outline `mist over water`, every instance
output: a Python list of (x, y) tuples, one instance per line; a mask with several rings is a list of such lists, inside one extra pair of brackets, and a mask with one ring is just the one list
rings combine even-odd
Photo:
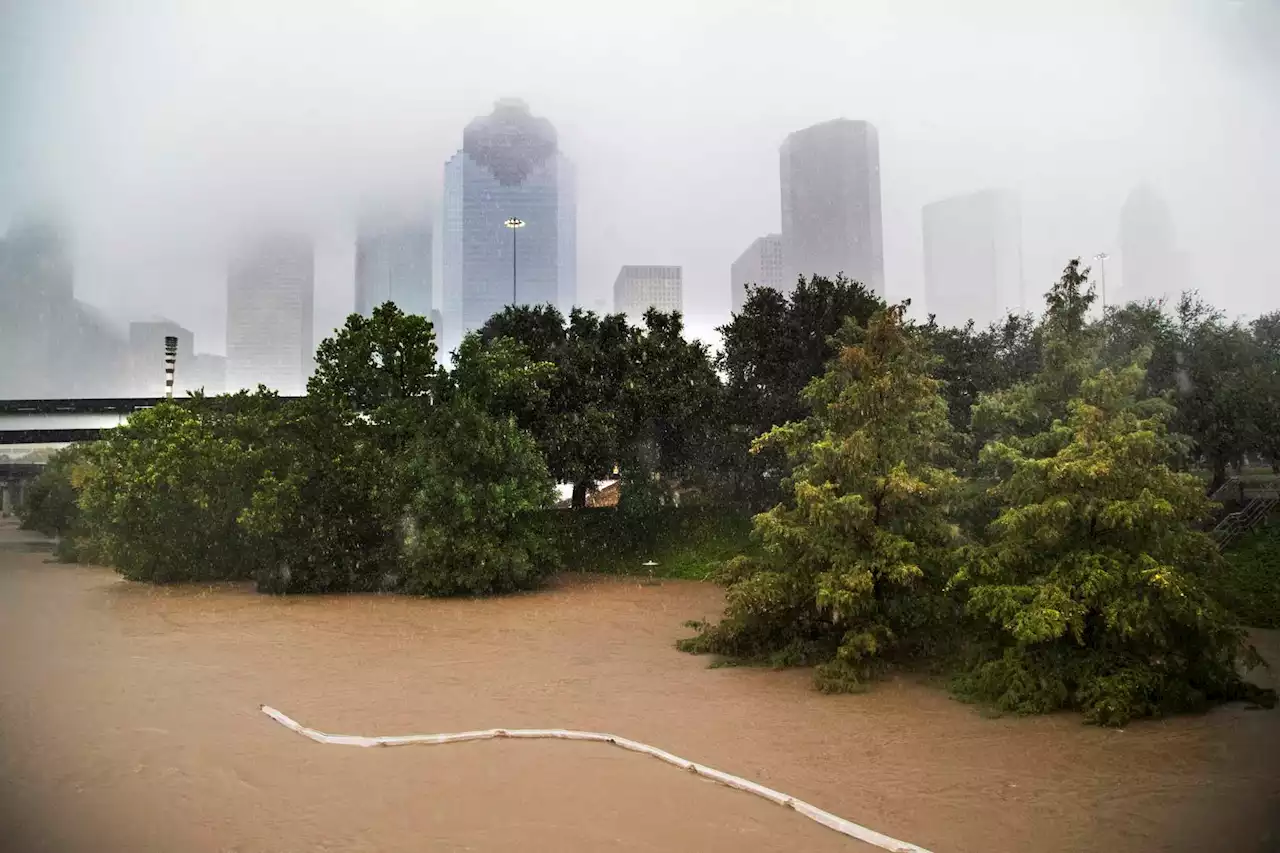
[[(1146, 181), (1168, 204), (1189, 284), (1231, 316), (1273, 309), (1280, 264), (1269, 243), (1280, 228), (1280, 169), (1273, 153), (1280, 148), (1280, 6), (1268, 0), (1104, 3), (811, 2), (784, 11), (725, 2), (647, 4), (639, 13), (574, 3), (122, 2), (4, 0), (0, 5), (0, 225), (34, 208), (58, 211), (74, 241), (75, 294), (119, 323), (161, 315), (194, 330), (199, 352), (224, 352), (227, 255), (243, 234), (275, 226), (308, 231), (316, 245), (315, 337), (317, 341), (353, 309), (354, 236), (358, 217), (371, 207), (427, 204), (438, 217), (444, 162), (461, 146), (463, 126), (502, 97), (521, 97), (556, 126), (562, 150), (578, 167), (578, 299), (587, 308), (612, 310), (612, 284), (621, 265), (682, 265), (689, 330), (703, 337), (729, 317), (728, 265), (757, 237), (779, 230), (778, 147), (789, 132), (838, 116), (871, 121), (879, 131), (886, 294), (926, 311), (920, 208), (943, 197), (990, 187), (1013, 189), (1021, 197), (1023, 278), (1029, 293), (1042, 293), (1069, 257), (1118, 252), (1119, 211), (1134, 185)], [(1107, 266), (1113, 301), (1125, 296), (1120, 262)]]

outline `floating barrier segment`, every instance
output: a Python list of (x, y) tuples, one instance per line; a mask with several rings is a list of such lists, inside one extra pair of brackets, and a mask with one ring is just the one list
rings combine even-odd
[(396, 746), (419, 744), (432, 745), (504, 738), (521, 739), (557, 739), (606, 743), (631, 751), (651, 756), (674, 766), (789, 808), (806, 817), (839, 833), (894, 853), (931, 853), (924, 848), (890, 837), (818, 808), (801, 800), (751, 781), (683, 758), (649, 745), (607, 733), (554, 729), (491, 729), (451, 733), (393, 736), (369, 736), (328, 734), (302, 725), (276, 709), (263, 705), (261, 711), (285, 727), (314, 741), (325, 744), (363, 747)]

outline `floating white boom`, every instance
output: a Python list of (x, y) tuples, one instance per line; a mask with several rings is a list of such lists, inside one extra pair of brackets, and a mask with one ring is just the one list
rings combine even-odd
[(385, 736), (331, 735), (302, 725), (276, 709), (263, 705), (261, 711), (288, 729), (320, 743), (364, 747), (427, 744), (431, 745), (500, 738), (543, 739), (559, 739), (608, 743), (635, 752), (645, 754), (735, 789), (747, 792), (791, 809), (820, 824), (845, 835), (895, 853), (930, 853), (924, 848), (892, 838), (830, 813), (790, 796), (748, 780), (685, 759), (649, 745), (611, 734), (557, 729), (492, 729), (463, 732), (419, 735)]

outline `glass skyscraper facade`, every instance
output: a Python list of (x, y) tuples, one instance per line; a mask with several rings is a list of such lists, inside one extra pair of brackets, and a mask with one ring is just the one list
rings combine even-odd
[[(559, 151), (555, 129), (547, 119), (533, 116), (525, 102), (509, 98), (498, 102), (490, 115), (476, 118), (464, 130), (463, 147), (445, 166), (443, 244), (443, 313), (446, 347), (454, 347), (464, 334), (480, 327), (491, 316), (511, 304), (552, 304), (567, 312), (576, 296), (576, 194), (573, 167)], [(506, 228), (504, 222), (514, 218), (525, 223), (518, 229)]]

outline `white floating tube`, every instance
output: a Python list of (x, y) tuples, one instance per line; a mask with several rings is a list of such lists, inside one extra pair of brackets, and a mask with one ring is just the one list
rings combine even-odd
[(804, 816), (839, 833), (895, 853), (930, 853), (926, 849), (885, 835), (825, 811), (798, 799), (743, 778), (693, 762), (649, 745), (611, 734), (557, 729), (492, 729), (452, 733), (394, 736), (331, 735), (302, 725), (276, 709), (263, 705), (261, 711), (287, 728), (314, 741), (325, 744), (367, 747), (424, 744), (431, 745), (500, 738), (555, 739), (602, 742), (654, 757), (669, 764), (792, 809)]

